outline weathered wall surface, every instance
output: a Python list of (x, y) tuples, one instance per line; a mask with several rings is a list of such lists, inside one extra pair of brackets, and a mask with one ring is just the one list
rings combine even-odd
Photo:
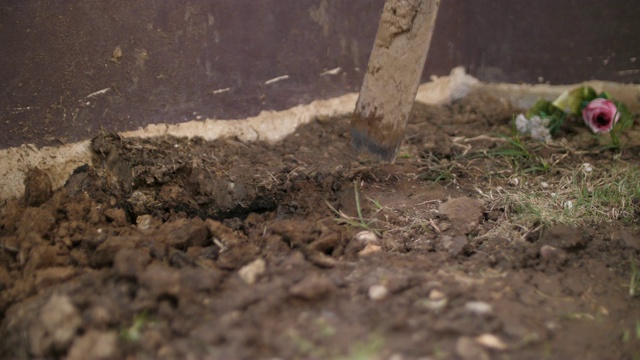
[[(0, 149), (22, 144), (55, 145), (91, 138), (102, 129), (110, 131), (132, 130), (151, 123), (175, 123), (199, 118), (238, 119), (256, 115), (262, 110), (282, 110), (296, 105), (357, 91), (361, 83), (384, 0), (190, 0), (186, 1), (116, 0), (4, 0), (0, 7)], [(474, 75), (486, 81), (572, 83), (596, 78), (624, 82), (640, 82), (640, 49), (639, 8), (636, 1), (622, 0), (601, 1), (445, 0), (442, 4), (424, 77), (447, 74), (454, 66), (463, 65)]]

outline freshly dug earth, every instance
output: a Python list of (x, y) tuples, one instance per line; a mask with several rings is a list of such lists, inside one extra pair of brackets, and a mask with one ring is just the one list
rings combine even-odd
[[(630, 296), (630, 283), (640, 252), (637, 219), (573, 225), (511, 223), (511, 209), (492, 201), (491, 190), (517, 188), (518, 168), (509, 167), (502, 156), (485, 156), (505, 142), (491, 133), (510, 134), (514, 108), (487, 95), (475, 94), (447, 107), (416, 106), (398, 161), (387, 165), (353, 153), (348, 144), (348, 118), (318, 119), (277, 144), (245, 143), (232, 139), (213, 141), (173, 138), (135, 139), (106, 134), (92, 141), (95, 161), (76, 170), (63, 189), (53, 191), (46, 172), (35, 169), (29, 174), (25, 198), (7, 202), (0, 210), (0, 358), (138, 359), (640, 359), (640, 299)], [(565, 168), (587, 163), (606, 168), (615, 158), (637, 165), (637, 148), (626, 148), (621, 155), (597, 150), (594, 138), (581, 129), (563, 133), (571, 149), (528, 143), (541, 158), (560, 159)], [(552, 167), (543, 176), (549, 184), (562, 174)]]

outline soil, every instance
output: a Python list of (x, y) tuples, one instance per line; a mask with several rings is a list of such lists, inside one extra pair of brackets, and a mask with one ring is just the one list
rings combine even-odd
[[(353, 152), (348, 143), (349, 118), (319, 119), (302, 127), (279, 144), (245, 143), (232, 139), (212, 141), (168, 137), (148, 139), (123, 138), (107, 133), (93, 140), (94, 162), (77, 169), (62, 189), (52, 191), (46, 172), (35, 170), (29, 173), (25, 198), (7, 202), (0, 210), (0, 358), (134, 359), (625, 359), (640, 358), (640, 298), (629, 296), (630, 263), (640, 258), (637, 221), (570, 226), (558, 224), (526, 231), (514, 223), (506, 237), (490, 231), (510, 221), (507, 212), (480, 195), (492, 188), (513, 186), (508, 176), (494, 176), (511, 170), (493, 157), (460, 155), (480, 154), (499, 145), (499, 139), (485, 135), (510, 132), (514, 108), (487, 95), (477, 94), (445, 107), (416, 105), (403, 146), (395, 163), (383, 163)], [(613, 152), (585, 151), (564, 153), (563, 161), (606, 166)], [(553, 157), (561, 150), (538, 146), (535, 150)], [(637, 164), (636, 150), (628, 149), (625, 160)], [(570, 139), (590, 139), (580, 132), (564, 134)], [(588, 140), (581, 145), (593, 149)]]

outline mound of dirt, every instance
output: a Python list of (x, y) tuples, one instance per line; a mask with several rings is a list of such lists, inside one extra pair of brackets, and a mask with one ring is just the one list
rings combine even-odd
[[(348, 118), (321, 119), (304, 126), (279, 144), (243, 143), (231, 138), (212, 142), (168, 137), (148, 139), (122, 138), (108, 133), (93, 140), (94, 162), (77, 169), (63, 188), (52, 192), (46, 173), (35, 169), (27, 180), (26, 198), (9, 201), (0, 210), (0, 353), (2, 358), (131, 359), (353, 359), (513, 359), (630, 358), (640, 357), (640, 299), (630, 296), (631, 264), (639, 258), (638, 231), (633, 222), (540, 226), (530, 229), (510, 223), (509, 210), (491, 202), (490, 190), (516, 186), (500, 158), (476, 156), (501, 145), (501, 139), (486, 134), (509, 134), (514, 108), (487, 95), (475, 95), (445, 107), (416, 106), (398, 161), (387, 165), (353, 153), (348, 145)], [(563, 152), (563, 161), (603, 163), (603, 153)], [(563, 173), (547, 172), (547, 182)]]

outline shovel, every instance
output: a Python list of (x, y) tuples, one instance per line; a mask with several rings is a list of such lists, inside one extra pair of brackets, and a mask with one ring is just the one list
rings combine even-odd
[(367, 150), (383, 160), (393, 161), (401, 144), (423, 70), (435, 23), (440, 0), (386, 0), (380, 21), (374, 45), (351, 123), (351, 144), (358, 150)]

